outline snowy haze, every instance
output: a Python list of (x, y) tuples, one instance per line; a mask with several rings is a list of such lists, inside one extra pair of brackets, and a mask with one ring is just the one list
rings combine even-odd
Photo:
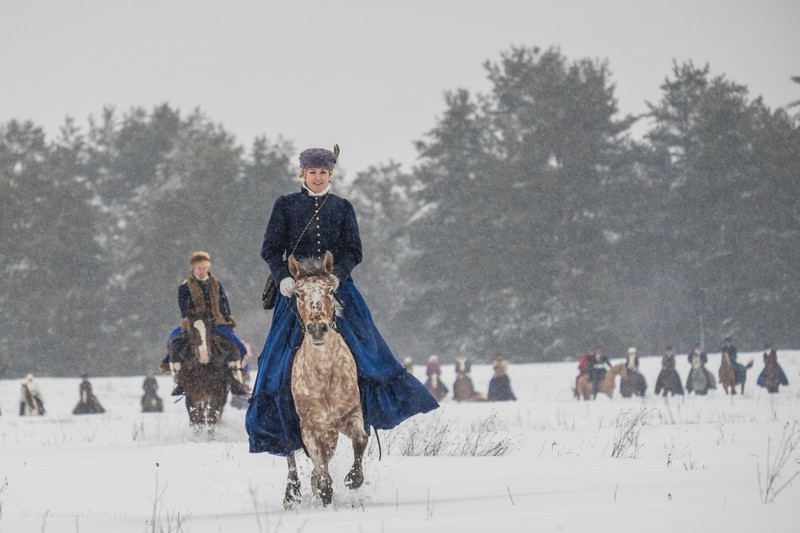
[[(47, 416), (23, 418), (16, 416), (20, 380), (0, 380), (0, 532), (140, 532), (149, 531), (313, 533), (319, 532), (480, 533), (499, 531), (672, 533), (676, 531), (797, 532), (800, 477), (777, 494), (772, 503), (763, 503), (765, 475), (776, 461), (778, 446), (786, 426), (798, 438), (800, 351), (782, 351), (778, 357), (791, 382), (774, 396), (754, 384), (762, 366), (761, 353), (740, 353), (740, 361), (756, 360), (743, 396), (729, 397), (720, 388), (706, 397), (658, 398), (651, 393), (660, 365), (660, 357), (642, 358), (641, 367), (650, 387), (645, 400), (599, 397), (595, 402), (580, 402), (571, 397), (577, 363), (510, 365), (509, 375), (519, 402), (458, 404), (448, 398), (437, 411), (410, 419), (394, 430), (380, 432), (384, 456), (379, 460), (374, 438), (365, 459), (365, 486), (350, 492), (342, 482), (352, 459), (349, 441), (342, 441), (333, 462), (335, 501), (328, 509), (309, 496), (310, 462), (301, 457), (299, 467), (306, 498), (296, 510), (284, 511), (281, 504), (287, 474), (284, 458), (248, 452), (243, 411), (228, 407), (214, 442), (190, 431), (183, 403), (171, 403), (169, 378), (158, 378), (166, 405), (164, 414), (139, 413), (142, 378), (93, 378), (94, 391), (108, 411), (101, 415), (71, 416), (78, 397), (79, 378), (42, 378), (38, 381), (46, 400)], [(611, 455), (620, 427), (640, 415), (636, 443), (616, 458)], [(779, 486), (800, 471), (800, 458), (796, 448), (776, 479)], [(486, 392), (491, 374), (489, 365), (475, 365), (472, 374), (477, 389)], [(685, 381), (689, 364), (681, 354), (677, 368)], [(443, 379), (450, 387), (454, 377), (452, 365), (445, 365)], [(720, 354), (711, 354), (708, 367), (716, 375)], [(419, 455), (420, 451), (437, 445), (439, 455)], [(424, 367), (416, 366), (415, 375), (423, 377)], [(482, 455), (493, 448), (501, 455)]]
[(31, 120), (54, 137), (68, 115), (84, 126), (90, 114), (98, 118), (104, 105), (126, 113), (133, 105), (149, 109), (166, 102), (186, 113), (198, 107), (248, 146), (257, 135), (282, 136), (299, 148), (342, 145), (341, 169), (353, 173), (390, 160), (412, 165), (417, 154), (412, 143), (431, 130), (445, 109), (443, 93), (461, 88), (480, 93), (490, 89), (482, 63), (496, 60), (512, 46), (559, 47), (567, 59), (608, 59), (622, 114), (646, 112), (645, 101), (656, 102), (661, 98), (660, 86), (671, 73), (672, 61), (711, 65), (711, 72), (747, 86), (752, 97), (762, 96), (770, 107), (780, 107), (800, 98), (800, 89), (789, 77), (800, 74), (799, 2), (795, 0), (674, 0), (667, 2), (656, 0), (473, 0), (408, 0), (401, 2), (299, 0), (295, 2), (229, 0), (224, 2), (186, 0), (119, 2), (92, 0), (57, 2), (0, 0), (0, 123), (12, 119)]

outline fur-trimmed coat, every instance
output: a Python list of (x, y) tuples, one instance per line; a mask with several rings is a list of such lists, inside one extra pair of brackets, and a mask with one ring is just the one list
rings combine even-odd
[(191, 275), (179, 286), (178, 301), (182, 319), (189, 321), (202, 318), (214, 318), (214, 325), (232, 325), (233, 321), (228, 300), (222, 284), (210, 273), (207, 280), (200, 280)]

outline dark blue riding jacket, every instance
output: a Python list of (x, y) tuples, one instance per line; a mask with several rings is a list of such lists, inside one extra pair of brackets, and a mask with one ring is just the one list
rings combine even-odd
[[(349, 201), (330, 193), (319, 197), (310, 195), (305, 188), (299, 192), (279, 197), (274, 204), (271, 216), (267, 225), (261, 251), (261, 255), (268, 265), (277, 285), (286, 277), (290, 276), (286, 259), (293, 251), (296, 258), (321, 258), (327, 250), (334, 256), (334, 273), (342, 284), (349, 279), (352, 271), (362, 261), (362, 248), (355, 210)], [(314, 216), (318, 208), (319, 212)]]

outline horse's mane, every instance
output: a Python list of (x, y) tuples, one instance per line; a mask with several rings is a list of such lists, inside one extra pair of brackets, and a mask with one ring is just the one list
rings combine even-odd
[(334, 274), (325, 272), (323, 265), (323, 258), (306, 257), (304, 258), (298, 258), (297, 263), (300, 272), (296, 279), (314, 276), (329, 276), (335, 279), (338, 287), (339, 281), (337, 277)]
[[(340, 281), (335, 274), (326, 272), (324, 267), (322, 258), (306, 257), (297, 259), (297, 265), (299, 269), (299, 273), (296, 278), (296, 280), (302, 279), (307, 277), (320, 276), (326, 276), (334, 279), (334, 291), (340, 286)], [(334, 298), (334, 312), (337, 317), (341, 316), (343, 308), (338, 298)]]

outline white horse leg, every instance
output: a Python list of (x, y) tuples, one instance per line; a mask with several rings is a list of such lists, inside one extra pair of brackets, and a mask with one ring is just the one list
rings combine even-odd
[(293, 454), (287, 456), (288, 471), (287, 482), (283, 504), (285, 509), (288, 510), (292, 508), (295, 502), (299, 502), (301, 494), (300, 487), (300, 483), (297, 470), (295, 455)]

